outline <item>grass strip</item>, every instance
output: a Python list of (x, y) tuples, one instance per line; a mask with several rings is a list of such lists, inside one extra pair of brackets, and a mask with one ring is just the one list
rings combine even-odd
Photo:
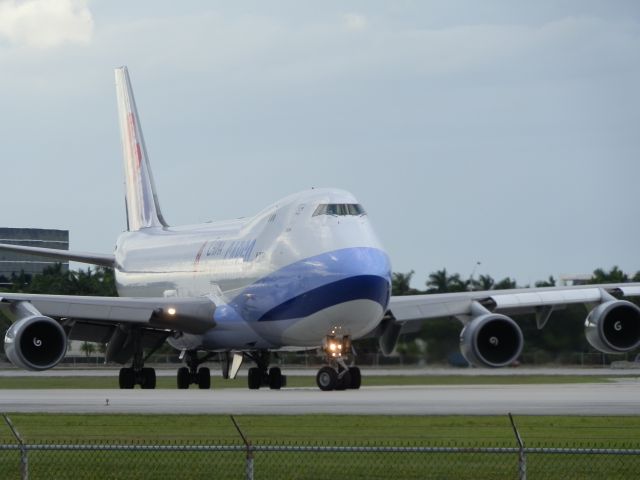
[[(404, 416), (313, 415), (294, 416), (248, 415), (235, 417), (253, 445), (342, 445), (515, 447), (515, 441), (508, 418), (504, 416)], [(259, 478), (333, 479), (338, 478), (467, 478), (472, 479), (517, 478), (518, 456), (512, 453), (423, 453), (257, 452), (254, 456), (254, 470)], [(242, 442), (227, 415), (128, 415), (10, 414), (12, 421), (27, 443), (211, 444), (238, 445)], [(34, 450), (29, 452), (30, 478), (64, 479), (69, 478), (212, 478), (242, 478), (245, 466), (244, 452), (211, 452), (61, 451), (51, 452)], [(517, 416), (516, 421), (526, 446), (602, 448), (639, 448), (640, 416), (609, 417)], [(528, 454), (526, 471), (537, 478), (632, 478), (640, 467), (640, 456)], [(5, 478), (19, 478), (19, 453), (0, 451), (0, 470)], [(0, 442), (14, 443), (7, 428), (0, 429)]]
[[(515, 439), (507, 416), (414, 416), (305, 415), (237, 415), (236, 419), (245, 433), (253, 443), (271, 444), (280, 443), (316, 444), (321, 443), (353, 445), (376, 443), (387, 445), (401, 444), (430, 445), (470, 445), (515, 446)], [(163, 415), (141, 414), (57, 414), (9, 413), (10, 418), (26, 442), (150, 442), (189, 442), (238, 443), (240, 439), (228, 415)], [(516, 416), (516, 422), (526, 445), (531, 446), (539, 444), (597, 446), (604, 448), (629, 447), (640, 448), (640, 416), (606, 417)], [(9, 441), (13, 438), (7, 427), (0, 424), (0, 441)]]

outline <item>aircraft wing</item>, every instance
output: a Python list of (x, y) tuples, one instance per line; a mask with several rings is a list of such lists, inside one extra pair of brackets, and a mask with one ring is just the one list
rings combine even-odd
[(84, 263), (108, 267), (115, 267), (115, 256), (110, 254), (103, 254), (83, 252), (74, 252), (66, 250), (36, 247), (8, 244), (0, 244), (0, 250), (9, 251), (19, 253), (35, 255), (61, 260), (69, 260)]
[(213, 318), (215, 304), (207, 297), (142, 298), (126, 297), (76, 296), (38, 294), (0, 293), (0, 307), (10, 318), (15, 316), (16, 304), (27, 302), (43, 315), (58, 320), (71, 327), (72, 333), (75, 324), (84, 323), (110, 325), (127, 325), (163, 329), (176, 330), (200, 335), (215, 326)]
[[(505, 365), (519, 354), (523, 342), (521, 330), (509, 316), (535, 312), (538, 328), (543, 328), (553, 311), (571, 304), (581, 304), (592, 305), (586, 323), (587, 340), (598, 350), (608, 353), (624, 353), (640, 346), (640, 307), (618, 298), (640, 296), (640, 283), (623, 283), (560, 287), (549, 287), (402, 296), (391, 296), (387, 314), (377, 330), (381, 349), (385, 354), (390, 354), (394, 349), (400, 334), (418, 330), (423, 322), (431, 319), (451, 317), (459, 320), (466, 326), (461, 335), (461, 345), (466, 357), (474, 359), (472, 363), (499, 366)], [(505, 352), (500, 361), (487, 360), (483, 355), (501, 349)], [(514, 348), (507, 352), (507, 344)]]
[(0, 293), (0, 311), (13, 321), (5, 335), (5, 353), (14, 365), (30, 370), (43, 370), (54, 367), (65, 354), (68, 340), (80, 340), (108, 344), (105, 354), (106, 360), (125, 364), (136, 352), (148, 347), (153, 352), (175, 331), (196, 334), (201, 334), (215, 326), (214, 315), (215, 303), (207, 297), (185, 298), (147, 298), (72, 296), (8, 293)]
[(604, 302), (615, 296), (623, 296), (627, 297), (640, 296), (640, 283), (625, 283), (560, 287), (525, 288), (521, 289), (476, 291), (453, 293), (398, 296), (391, 296), (389, 311), (395, 321), (399, 323), (418, 321), (446, 317), (455, 317), (464, 320), (473, 315), (472, 306), (475, 302), (492, 312), (507, 314), (520, 314), (537, 312), (547, 308), (558, 307), (578, 303), (587, 304)]

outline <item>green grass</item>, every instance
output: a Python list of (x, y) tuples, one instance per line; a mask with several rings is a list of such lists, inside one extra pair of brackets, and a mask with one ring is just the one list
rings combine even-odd
[[(255, 443), (319, 443), (364, 444), (379, 442), (386, 444), (484, 444), (496, 446), (515, 446), (514, 436), (507, 416), (445, 416), (295, 415), (278, 416), (268, 415), (240, 415), (235, 417), (245, 434)], [(184, 442), (193, 441), (223, 443), (237, 443), (240, 439), (228, 415), (221, 415), (77, 414), (36, 414), (10, 413), (9, 416), (25, 441), (84, 442), (88, 441), (125, 442), (151, 441), (158, 442)], [(624, 417), (598, 417), (520, 416), (515, 419), (522, 436), (527, 444), (550, 443), (556, 445), (573, 444), (588, 445), (601, 444), (608, 447), (629, 446), (640, 449), (640, 416)], [(0, 441), (12, 439), (8, 428), (0, 423)]]
[[(253, 444), (336, 445), (492, 446), (513, 447), (517, 445), (507, 416), (333, 416), (329, 415), (273, 416), (236, 416), (237, 422)], [(339, 478), (517, 478), (517, 455), (510, 453), (495, 454), (469, 453), (462, 454), (442, 453), (364, 453), (256, 452), (254, 469), (258, 478), (332, 479)], [(182, 444), (186, 443), (240, 445), (241, 441), (229, 417), (217, 415), (120, 415), (10, 414), (12, 421), (27, 443), (59, 443)], [(100, 478), (243, 478), (245, 457), (243, 452), (116, 452), (94, 451), (66, 452), (30, 451), (29, 455), (30, 479)], [(640, 448), (640, 417), (587, 417), (523, 416), (515, 419), (526, 445)], [(528, 473), (531, 478), (631, 478), (640, 467), (640, 456), (555, 455), (528, 454)], [(19, 478), (19, 453), (0, 451), (0, 478)], [(13, 441), (7, 427), (0, 429), (0, 443)]]
[[(546, 375), (473, 376), (372, 376), (364, 375), (363, 380), (363, 386), (385, 386), (396, 385), (400, 386), (421, 385), (481, 385), (496, 384), (500, 385), (511, 384), (560, 384), (583, 383), (605, 383), (613, 381), (611, 377), (605, 376), (591, 376), (569, 375), (564, 376)], [(7, 389), (109, 389), (118, 387), (117, 373), (113, 377), (0, 377), (0, 390)], [(246, 377), (241, 377), (234, 380), (224, 380), (218, 377), (212, 377), (212, 384), (214, 389), (225, 388), (246, 388)], [(309, 376), (288, 376), (288, 387), (315, 387), (315, 377)], [(157, 379), (157, 388), (176, 389), (176, 380), (174, 376), (166, 377), (159, 377)], [(614, 378), (638, 378), (630, 374), (629, 376), (617, 376)]]

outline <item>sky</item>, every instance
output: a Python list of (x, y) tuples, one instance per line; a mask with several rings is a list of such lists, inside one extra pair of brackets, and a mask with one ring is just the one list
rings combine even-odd
[(212, 1), (0, 0), (0, 171), (3, 202), (1, 226), (70, 229), (71, 250), (112, 252), (116, 237), (125, 229), (122, 157), (117, 118), (113, 68), (128, 65), (163, 213), (169, 224), (178, 225), (252, 215), (278, 199), (313, 186), (349, 189), (363, 204), (397, 272), (415, 271), (413, 286), (422, 289), (429, 273), (443, 268), (463, 275), (513, 276), (521, 286), (559, 274), (587, 273), (616, 265), (630, 274), (640, 270), (640, 213), (638, 189), (640, 175), (640, 2), (619, 0), (499, 1), (260, 1), (228, 2)]

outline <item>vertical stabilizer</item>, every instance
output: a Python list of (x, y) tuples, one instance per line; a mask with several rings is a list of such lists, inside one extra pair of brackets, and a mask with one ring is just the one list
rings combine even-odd
[(119, 119), (124, 161), (126, 205), (128, 229), (134, 231), (150, 227), (166, 226), (160, 210), (138, 114), (127, 68), (123, 66), (115, 70), (115, 74)]

